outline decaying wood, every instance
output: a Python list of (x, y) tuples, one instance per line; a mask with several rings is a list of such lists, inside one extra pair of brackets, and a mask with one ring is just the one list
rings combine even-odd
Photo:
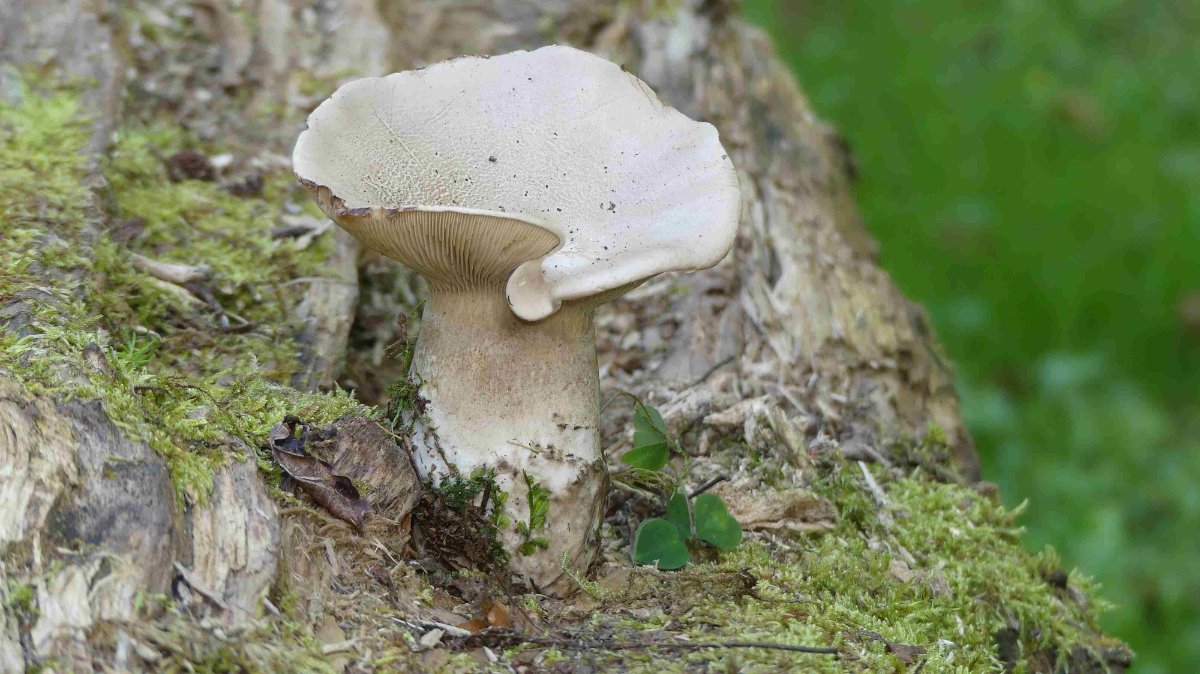
[(339, 228), (334, 234), (333, 252), (328, 259), (327, 271), (320, 278), (302, 279), (309, 285), (302, 302), (296, 307), (296, 313), (303, 326), (298, 337), (301, 348), (301, 370), (292, 378), (292, 386), (302, 390), (328, 389), (332, 386), (344, 362), (349, 333), (358, 297), (356, 266), (358, 251), (357, 241)]
[[(739, 173), (743, 196), (742, 224), (735, 252), (711, 271), (655, 279), (601, 310), (597, 324), (603, 388), (635, 392), (659, 404), (672, 431), (687, 434), (702, 451), (731, 432), (762, 440), (782, 465), (803, 468), (813, 447), (826, 442), (848, 456), (888, 462), (892, 442), (924, 435), (935, 425), (947, 432), (957, 473), (972, 480), (978, 464), (960, 415), (949, 368), (920, 308), (905, 299), (878, 265), (876, 251), (851, 201), (844, 149), (832, 128), (818, 121), (762, 34), (744, 25), (725, 0), (680, 2), (671, 12), (641, 12), (630, 2), (496, 0), (297, 3), (284, 0), (120, 3), (101, 0), (18, 0), (0, 3), (0, 61), (54, 67), (86, 79), (83, 97), (93, 116), (90, 152), (96, 196), (87, 220), (96, 233), (106, 226), (100, 200), (104, 178), (99, 166), (132, 89), (172, 101), (172, 114), (196, 135), (236, 147), (259, 162), (282, 167), (307, 110), (320, 99), (303, 88), (313, 78), (346, 78), (412, 68), (464, 53), (498, 53), (556, 42), (572, 44), (626, 64), (684, 114), (715, 123)], [(78, 671), (133, 661), (129, 648), (152, 670), (155, 651), (144, 644), (170, 641), (143, 609), (146, 596), (185, 594), (173, 585), (188, 584), (191, 614), (217, 625), (241, 626), (279, 609), (265, 600), (268, 591), (296, 596), (295, 613), (314, 626), (363, 600), (348, 589), (365, 579), (387, 588), (382, 600), (414, 621), (448, 619), (401, 602), (406, 590), (395, 585), (411, 565), (397, 557), (407, 542), (395, 527), (354, 532), (350, 526), (277, 506), (255, 466), (252, 448), (229, 443), (243, 457), (218, 470), (211, 496), (202, 506), (177, 500), (165, 461), (146, 444), (128, 440), (96, 404), (38, 399), (0, 373), (0, 595), (12, 577), (30, 581), (36, 592), (37, 616), (0, 610), (0, 673), (52, 661)], [(302, 368), (291, 383), (298, 389), (328, 388), (340, 379), (358, 299), (357, 247), (338, 231), (322, 278), (310, 279), (297, 311)], [(403, 450), (374, 422), (347, 418), (318, 455), (370, 490), (379, 521), (405, 521), (420, 491)], [(798, 531), (823, 527), (832, 516), (830, 505), (796, 489), (783, 506), (757, 510), (751, 500), (756, 485), (739, 483), (735, 507), (773, 527)], [(130, 17), (138, 12), (192, 23), (200, 37), (174, 47), (139, 45)], [(22, 331), (31, 320), (19, 297), (0, 306), (0, 329)], [(100, 636), (102, 626), (150, 621), (137, 638), (118, 632), (124, 651)], [(384, 329), (380, 336), (358, 335), (361, 352), (380, 351), (394, 335)], [(376, 638), (401, 642), (402, 620), (376, 625)], [(140, 263), (167, 284), (186, 271), (145, 262)], [(336, 621), (327, 629), (329, 653), (348, 649)], [(605, 438), (621, 438), (621, 413), (611, 413)], [(268, 104), (285, 108), (276, 118), (246, 113)], [(351, 370), (341, 380), (385, 379), (383, 374)], [(346, 535), (370, 542), (348, 551), (335, 543)], [(169, 67), (184, 62), (208, 64), (196, 74)], [(386, 316), (412, 301), (371, 309)]]

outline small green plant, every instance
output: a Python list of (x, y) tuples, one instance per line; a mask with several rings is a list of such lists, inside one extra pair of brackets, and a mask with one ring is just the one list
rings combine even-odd
[(415, 317), (419, 316), (424, 305), (422, 301), (414, 307), (410, 315), (401, 314), (397, 315), (398, 331), (397, 339), (389, 348), (395, 358), (400, 362), (402, 374), (385, 389), (388, 400), (386, 414), (393, 432), (406, 435), (410, 433), (414, 424), (425, 415), (425, 401), (420, 395), (420, 389), (423, 383), (420, 377), (410, 370), (415, 353), (417, 335), (410, 337), (409, 327)]
[(527, 486), (529, 514), (528, 522), (518, 522), (516, 526), (517, 530), (525, 539), (518, 549), (522, 555), (528, 556), (533, 554), (539, 549), (546, 550), (550, 543), (543, 537), (535, 536), (534, 532), (544, 529), (550, 502), (550, 491), (524, 472), (524, 479)]
[(668, 467), (672, 452), (683, 455), (676, 438), (672, 437), (658, 410), (629, 394), (634, 402), (634, 428), (633, 447), (622, 455), (621, 459), (642, 483), (657, 486), (666, 496), (665, 518), (648, 518), (639, 525), (632, 548), (633, 561), (638, 564), (653, 564), (663, 570), (683, 568), (690, 560), (692, 547), (704, 543), (722, 550), (736, 548), (742, 540), (741, 527), (718, 495), (708, 493), (688, 494), (683, 487), (681, 477)]
[(500, 528), (509, 524), (503, 513), (503, 507), (507, 500), (508, 495), (500, 489), (495, 480), (494, 471), (478, 469), (468, 477), (456, 476), (448, 477), (434, 488), (452, 510), (461, 511), (474, 503), (479, 498), (478, 508), (487, 515), (492, 524)]
[(132, 331), (127, 331), (123, 340), (113, 348), (113, 356), (118, 362), (122, 370), (129, 371), (143, 370), (152, 360), (160, 345), (160, 340), (152, 336), (140, 336)]
[(454, 557), (464, 557), (478, 568), (496, 568), (507, 564), (509, 556), (499, 541), (499, 532), (511, 526), (511, 521), (504, 513), (509, 495), (500, 488), (493, 471), (478, 467), (470, 476), (454, 475), (431, 487), (428, 495), (418, 506), (417, 518), (424, 523), (435, 523), (435, 526), (426, 529), (427, 541), (436, 554)]
[(3, 607), (10, 610), (19, 615), (26, 617), (36, 617), (39, 613), (37, 603), (37, 592), (33, 585), (13, 580), (9, 582), (7, 595), (3, 602)]

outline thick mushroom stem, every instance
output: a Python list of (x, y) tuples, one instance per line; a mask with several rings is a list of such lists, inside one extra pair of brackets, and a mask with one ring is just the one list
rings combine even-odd
[[(493, 474), (498, 488), (508, 495), (499, 539), (511, 556), (510, 569), (544, 591), (561, 592), (571, 588), (561, 569), (564, 553), (569, 567), (582, 573), (598, 549), (593, 540), (601, 518), (607, 483), (598, 430), (599, 396), (592, 310), (569, 306), (539, 323), (525, 323), (511, 314), (500, 285), (450, 292), (434, 290), (427, 306), (413, 361), (413, 373), (420, 379), (428, 423), (413, 436), (417, 471), (436, 484), (453, 476), (466, 477), (484, 470)], [(548, 500), (543, 518), (530, 512), (530, 491), (542, 492)]]
[[(564, 303), (558, 312), (538, 322), (521, 321), (509, 308), (505, 293), (506, 283), (519, 264), (544, 257), (558, 246), (560, 235), (542, 226), (500, 213), (444, 208), (346, 209), (325, 186), (306, 184), (326, 213), (367, 247), (402, 262), (423, 274), (431, 289), (412, 364), (426, 405), (413, 437), (415, 463), (421, 476), (435, 484), (454, 477), (469, 478), (481, 471), (490, 473), (505, 496), (499, 538), (510, 555), (509, 569), (532, 582), (539, 590), (563, 594), (573, 587), (561, 568), (584, 572), (599, 548), (593, 541), (602, 514), (608, 483), (598, 432), (599, 397), (592, 300)], [(531, 517), (530, 492), (544, 496), (540, 513)]]

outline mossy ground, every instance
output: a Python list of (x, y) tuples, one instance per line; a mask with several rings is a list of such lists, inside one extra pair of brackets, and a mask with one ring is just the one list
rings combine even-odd
[[(229, 458), (229, 437), (257, 448), (272, 425), (289, 412), (321, 425), (350, 412), (375, 414), (343, 393), (302, 394), (284, 385), (295, 366), (290, 311), (301, 289), (290, 281), (315, 273), (324, 253), (318, 247), (301, 250), (268, 234), (276, 215), (292, 189), (289, 175), (267, 175), (262, 197), (235, 197), (209, 181), (170, 182), (159, 158), (187, 148), (213, 152), (174, 128), (124, 128), (103, 171), (109, 182), (102, 216), (89, 215), (93, 192), (83, 187), (90, 168), (81, 151), (88, 139), (87, 117), (70, 90), (37, 92), (25, 87), (0, 106), (0, 307), (21, 306), (29, 321), (0, 335), (0, 371), (36, 393), (60, 399), (96, 399), (129, 436), (146, 441), (167, 459), (179, 497), (196, 503), (206, 497), (213, 468)], [(804, 537), (753, 536), (739, 548), (670, 574), (632, 568), (614, 559), (598, 581), (585, 581), (582, 596), (564, 603), (531, 596), (513, 598), (529, 614), (528, 629), (564, 639), (562, 644), (499, 649), (499, 663), (442, 648), (418, 662), (428, 669), (468, 670), (527, 664), (539, 670), (616, 667), (629, 671), (886, 671), (959, 672), (1003, 671), (996, 634), (1014, 628), (1021, 653), (1014, 671), (1033, 671), (1036, 652), (1058, 661), (1080, 647), (1097, 652), (1108, 645), (1096, 636), (1090, 585), (1076, 575), (1057, 585), (1045, 580), (1059, 565), (1052, 552), (1031, 555), (1020, 546), (1016, 516), (969, 487), (944, 483), (925, 469), (873, 468), (888, 504), (882, 507), (856, 464), (833, 460), (807, 478), (806, 485), (836, 505), (841, 515), (833, 531)], [(331, 671), (310, 627), (298, 621), (284, 597), (282, 617), (261, 622), (234, 638), (196, 637), (184, 616), (145, 638), (171, 651), (162, 671)], [(337, 617), (349, 636), (383, 644), (362, 663), (377, 671), (413, 668), (412, 637), (392, 619), (415, 607), (460, 605), (450, 588), (434, 588), (416, 571), (397, 563), (383, 581), (361, 581)], [(133, 267), (129, 254), (212, 268), (211, 293), (252, 328), (237, 333), (219, 329), (210, 306), (199, 306)], [(839, 655), (809, 655), (761, 649), (578, 649), (572, 638), (634, 640), (685, 638), (695, 642), (752, 641), (838, 647)], [(926, 651), (912, 660), (893, 653), (887, 642), (920, 646)], [(125, 224), (136, 230), (119, 244), (111, 232)], [(399, 583), (406, 583), (403, 603), (392, 594)], [(349, 533), (337, 545), (357, 545)]]
[[(856, 464), (839, 462), (809, 486), (839, 507), (841, 519), (832, 531), (800, 538), (754, 535), (748, 542), (705, 563), (669, 573), (639, 570), (584, 585), (596, 606), (584, 633), (615, 635), (621, 641), (673, 636), (697, 643), (745, 641), (840, 648), (838, 657), (761, 649), (709, 649), (679, 652), (663, 649), (604, 654), (629, 671), (726, 671), (903, 672), (922, 667), (922, 672), (1060, 671), (1038, 668), (1062, 666), (1080, 646), (1101, 663), (1108, 648), (1123, 649), (1117, 641), (1096, 640), (1095, 611), (1099, 603), (1088, 580), (1073, 573), (1057, 586), (1046, 580), (1060, 570), (1052, 550), (1032, 555), (1022, 548), (1015, 514), (969, 487), (938, 482), (922, 472), (896, 478), (880, 467), (874, 470), (889, 502), (884, 516)], [(998, 635), (1014, 629), (1018, 652), (1008, 671), (998, 649)], [(925, 648), (916, 658), (895, 653), (888, 642)]]
[[(0, 202), (4, 231), (0, 241), (0, 306), (20, 302), (29, 319), (24, 326), (0, 334), (0, 369), (32, 391), (62, 399), (100, 399), (112, 420), (132, 437), (146, 441), (167, 459), (179, 497), (201, 502), (210, 489), (212, 469), (228, 459), (230, 437), (258, 447), (272, 425), (288, 413), (302, 413), (314, 423), (326, 423), (350, 412), (370, 413), (344, 393), (304, 394), (283, 385), (297, 366), (291, 312), (304, 286), (290, 281), (317, 273), (326, 253), (322, 242), (300, 251), (291, 240), (273, 240), (269, 234), (293, 180), (283, 172), (266, 175), (262, 197), (236, 197), (213, 182), (187, 180), (172, 183), (160, 158), (195, 146), (195, 141), (176, 128), (152, 127), (122, 129), (108, 161), (100, 168), (107, 180), (102, 213), (88, 216), (95, 200), (84, 184), (90, 170), (83, 149), (89, 137), (87, 116), (70, 90), (38, 92), (22, 84), (0, 109)], [(203, 289), (246, 329), (222, 330), (212, 307), (189, 290), (156, 279), (134, 267), (134, 253), (160, 261), (209, 266), (213, 273)], [(119, 244), (112, 233), (122, 228), (129, 232)]]

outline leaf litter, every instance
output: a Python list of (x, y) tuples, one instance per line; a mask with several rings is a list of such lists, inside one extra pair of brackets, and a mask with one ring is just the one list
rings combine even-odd
[(335, 473), (332, 465), (309, 455), (306, 450), (309, 439), (309, 427), (294, 416), (289, 416), (273, 428), (268, 439), (274, 460), (287, 475), (292, 478), (302, 491), (333, 515), (361, 529), (371, 509), (369, 502), (363, 498), (349, 477)]

